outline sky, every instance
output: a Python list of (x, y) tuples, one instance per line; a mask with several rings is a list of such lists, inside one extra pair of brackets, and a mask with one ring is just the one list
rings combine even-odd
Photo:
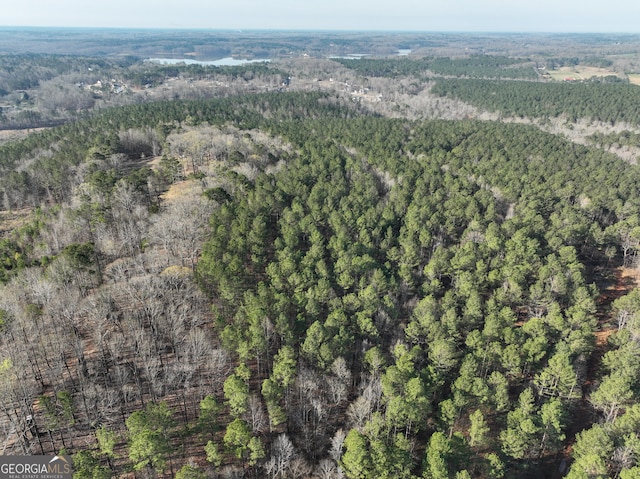
[(445, 0), (155, 0), (116, 0), (98, 1), (76, 0), (9, 0), (0, 9), (0, 26), (27, 26), (203, 29), (335, 30), (430, 31), (515, 32), (601, 32), (640, 33), (640, 1), (636, 0)]

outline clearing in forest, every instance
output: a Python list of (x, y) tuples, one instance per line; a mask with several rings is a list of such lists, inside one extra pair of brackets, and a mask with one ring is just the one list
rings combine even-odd
[(161, 195), (163, 202), (170, 202), (179, 198), (193, 195), (194, 192), (199, 194), (202, 190), (202, 186), (198, 182), (191, 179), (186, 179), (172, 184), (166, 192)]
[(552, 79), (557, 81), (576, 80), (585, 80), (595, 76), (596, 77), (616, 76), (621, 77), (621, 75), (611, 70), (603, 68), (584, 66), (579, 65), (574, 67), (563, 67), (553, 70), (548, 70), (547, 72)]
[(640, 74), (627, 74), (627, 76), (629, 80), (630, 83), (636, 85), (640, 85)]
[(598, 329), (595, 334), (596, 336), (596, 348), (606, 348), (608, 337), (617, 329), (614, 325), (616, 319), (611, 317), (611, 305), (614, 301), (627, 294), (633, 289), (640, 285), (640, 270), (636, 268), (619, 267), (614, 270), (614, 274), (615, 280), (604, 289), (598, 299)]

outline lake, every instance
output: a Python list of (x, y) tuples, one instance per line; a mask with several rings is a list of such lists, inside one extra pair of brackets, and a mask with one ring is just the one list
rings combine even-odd
[(155, 58), (152, 58), (145, 60), (151, 62), (166, 65), (176, 65), (180, 64), (191, 65), (216, 66), (236, 66), (249, 63), (262, 62), (270, 62), (270, 59), (256, 59), (252, 60), (244, 59), (237, 59), (230, 57), (217, 60), (207, 61), (201, 61), (190, 59)]

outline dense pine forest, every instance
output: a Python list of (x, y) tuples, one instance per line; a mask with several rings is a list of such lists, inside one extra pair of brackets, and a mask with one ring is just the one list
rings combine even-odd
[[(3, 454), (70, 454), (75, 478), (144, 477), (193, 479), (209, 477), (332, 478), (640, 478), (640, 291), (637, 286), (640, 246), (640, 172), (636, 164), (640, 132), (637, 103), (640, 87), (617, 75), (561, 83), (544, 76), (541, 65), (608, 68), (612, 63), (590, 54), (574, 61), (531, 56), (520, 54), (329, 59), (308, 57), (232, 67), (158, 66), (127, 58), (11, 54), (0, 69), (0, 97), (16, 106), (2, 119), (11, 134), (0, 143), (0, 430)], [(115, 79), (99, 95), (79, 83), (98, 81), (103, 70)], [(565, 133), (590, 125), (581, 141), (548, 127), (560, 118)], [(113, 84), (150, 90), (147, 94), (115, 92)], [(41, 107), (48, 92), (63, 92), (55, 106)], [(179, 81), (179, 89), (153, 94)], [(86, 106), (64, 102), (90, 98)]]

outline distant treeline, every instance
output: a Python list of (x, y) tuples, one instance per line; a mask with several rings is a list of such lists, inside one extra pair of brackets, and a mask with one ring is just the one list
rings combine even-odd
[(222, 66), (193, 64), (161, 65), (149, 62), (145, 62), (128, 70), (124, 75), (124, 79), (134, 85), (141, 86), (158, 84), (163, 82), (168, 78), (174, 78), (182, 76), (194, 79), (208, 78), (212, 76), (225, 76), (232, 80), (241, 79), (249, 80), (255, 77), (276, 75), (285, 78), (290, 75), (280, 69), (272, 66), (267, 63), (257, 62), (234, 66)]
[(552, 69), (567, 66), (575, 66), (580, 65), (601, 68), (605, 68), (609, 67), (614, 63), (610, 60), (605, 58), (594, 56), (590, 56), (585, 58), (572, 57), (560, 58), (551, 58), (545, 61), (547, 68)]
[(563, 83), (517, 82), (473, 79), (448, 79), (438, 80), (432, 90), (435, 94), (459, 99), (480, 108), (509, 115), (540, 118), (565, 116), (571, 121), (582, 118), (611, 123), (626, 122), (633, 124), (640, 124), (640, 87), (628, 84), (608, 84), (595, 81), (580, 83), (569, 82)]
[(59, 55), (22, 54), (0, 55), (0, 97), (16, 90), (27, 90), (35, 88), (42, 82), (64, 74), (76, 73), (84, 75), (91, 73), (96, 74), (101, 71), (114, 71), (131, 66), (137, 60), (131, 57), (127, 57), (115, 59), (110, 59), (103, 57), (86, 57)]
[(525, 59), (517, 59), (501, 56), (476, 55), (466, 58), (437, 58), (415, 59), (405, 58), (371, 59), (367, 58), (355, 59), (334, 59), (343, 65), (365, 76), (385, 77), (414, 76), (423, 76), (428, 72), (438, 75), (458, 77), (506, 79), (534, 79), (539, 77), (532, 65), (526, 65), (530, 61)]

